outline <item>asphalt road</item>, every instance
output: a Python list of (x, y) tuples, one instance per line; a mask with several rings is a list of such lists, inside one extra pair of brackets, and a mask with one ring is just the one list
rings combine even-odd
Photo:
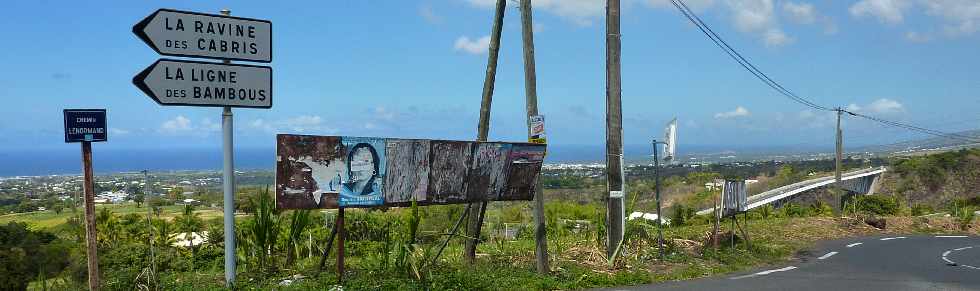
[(781, 266), (772, 266), (748, 272), (703, 279), (636, 286), (611, 288), (605, 290), (788, 290), (796, 291), (813, 290), (829, 291), (866, 290), (980, 290), (980, 237), (938, 236), (878, 236), (822, 242), (808, 256)]

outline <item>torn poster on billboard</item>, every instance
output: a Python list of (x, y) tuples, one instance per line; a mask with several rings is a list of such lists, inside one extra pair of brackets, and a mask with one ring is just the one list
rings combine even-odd
[(480, 201), (507, 200), (531, 200), (537, 190), (537, 177), (541, 170), (546, 146), (542, 144), (355, 137), (294, 135), (279, 134), (277, 138), (276, 196), (278, 209), (302, 209), (352, 207), (407, 206), (414, 201), (420, 205), (466, 203)]
[(383, 185), (385, 170), (385, 139), (377, 138), (349, 137), (341, 137), (342, 142), (347, 154), (346, 170), (344, 174), (339, 199), (339, 207), (362, 206), (374, 206), (383, 204)]

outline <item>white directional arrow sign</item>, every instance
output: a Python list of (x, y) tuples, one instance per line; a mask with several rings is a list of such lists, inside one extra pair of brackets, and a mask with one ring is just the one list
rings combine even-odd
[(133, 33), (161, 55), (266, 62), (272, 62), (272, 25), (270, 21), (238, 17), (163, 9), (159, 9), (138, 23), (133, 28)]
[(270, 67), (233, 64), (225, 64), (180, 60), (173, 60), (161, 59), (134, 77), (132, 82), (151, 98), (161, 105), (204, 106), (227, 107), (272, 108), (272, 71)]

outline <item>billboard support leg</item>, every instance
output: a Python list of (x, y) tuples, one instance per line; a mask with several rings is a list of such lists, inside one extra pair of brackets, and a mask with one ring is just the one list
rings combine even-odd
[(337, 225), (338, 221), (335, 218), (335, 223), (331, 230), (330, 235), (329, 233), (328, 239), (319, 262), (319, 266), (317, 274), (323, 271), (326, 261), (333, 246), (333, 243), (338, 231)]
[(346, 236), (346, 232), (344, 224), (344, 213), (345, 211), (343, 207), (340, 207), (338, 211), (337, 223), (336, 228), (338, 228), (338, 244), (337, 263), (338, 283), (342, 283), (344, 278), (344, 266), (345, 254), (344, 245)]
[[(488, 60), (482, 95), (477, 140), (479, 142), (486, 141), (488, 136), (490, 115), (494, 88), (500, 40), (502, 31), (503, 19), (505, 14), (506, 0), (497, 0), (490, 40)], [(464, 249), (464, 257), (467, 262), (471, 264), (475, 261), (475, 253), (482, 228), (484, 216), (487, 205), (486, 201), (470, 203), (468, 207), (477, 214), (471, 216), (468, 223), (467, 232), (469, 237), (466, 241)]]
[(464, 211), (454, 225), (450, 233), (446, 234), (448, 235), (445, 240), (441, 245), (438, 251), (431, 261), (430, 266), (435, 264), (450, 241), (454, 237), (455, 237), (462, 223), (468, 216), (471, 210), (471, 207), (465, 206)]

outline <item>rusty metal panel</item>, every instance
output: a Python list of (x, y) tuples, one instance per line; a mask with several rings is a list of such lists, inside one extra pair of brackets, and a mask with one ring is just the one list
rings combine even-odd
[(386, 204), (410, 203), (413, 199), (418, 202), (426, 201), (428, 188), (430, 163), (430, 140), (388, 139), (386, 144), (387, 173), (384, 185), (385, 200)]
[(338, 197), (341, 185), (340, 175), (344, 172), (346, 167), (343, 161), (345, 154), (340, 137), (331, 136), (277, 135), (276, 203), (278, 209), (338, 208)]
[(428, 202), (436, 204), (440, 204), (461, 203), (466, 201), (465, 190), (465, 183), (472, 160), (473, 148), (474, 142), (452, 141), (432, 141), (430, 158), (431, 164), (428, 189)]
[(509, 161), (512, 145), (505, 143), (477, 143), (475, 146), (474, 160), (473, 165), (466, 180), (466, 187), (467, 191), (466, 196), (467, 201), (481, 201), (496, 200), (505, 189), (509, 167)]
[(500, 196), (497, 200), (505, 201), (510, 200), (532, 200), (537, 185), (538, 175), (540, 173), (545, 153), (545, 145), (520, 144), (516, 144), (512, 146), (509, 158), (509, 170), (507, 178), (507, 186)]

